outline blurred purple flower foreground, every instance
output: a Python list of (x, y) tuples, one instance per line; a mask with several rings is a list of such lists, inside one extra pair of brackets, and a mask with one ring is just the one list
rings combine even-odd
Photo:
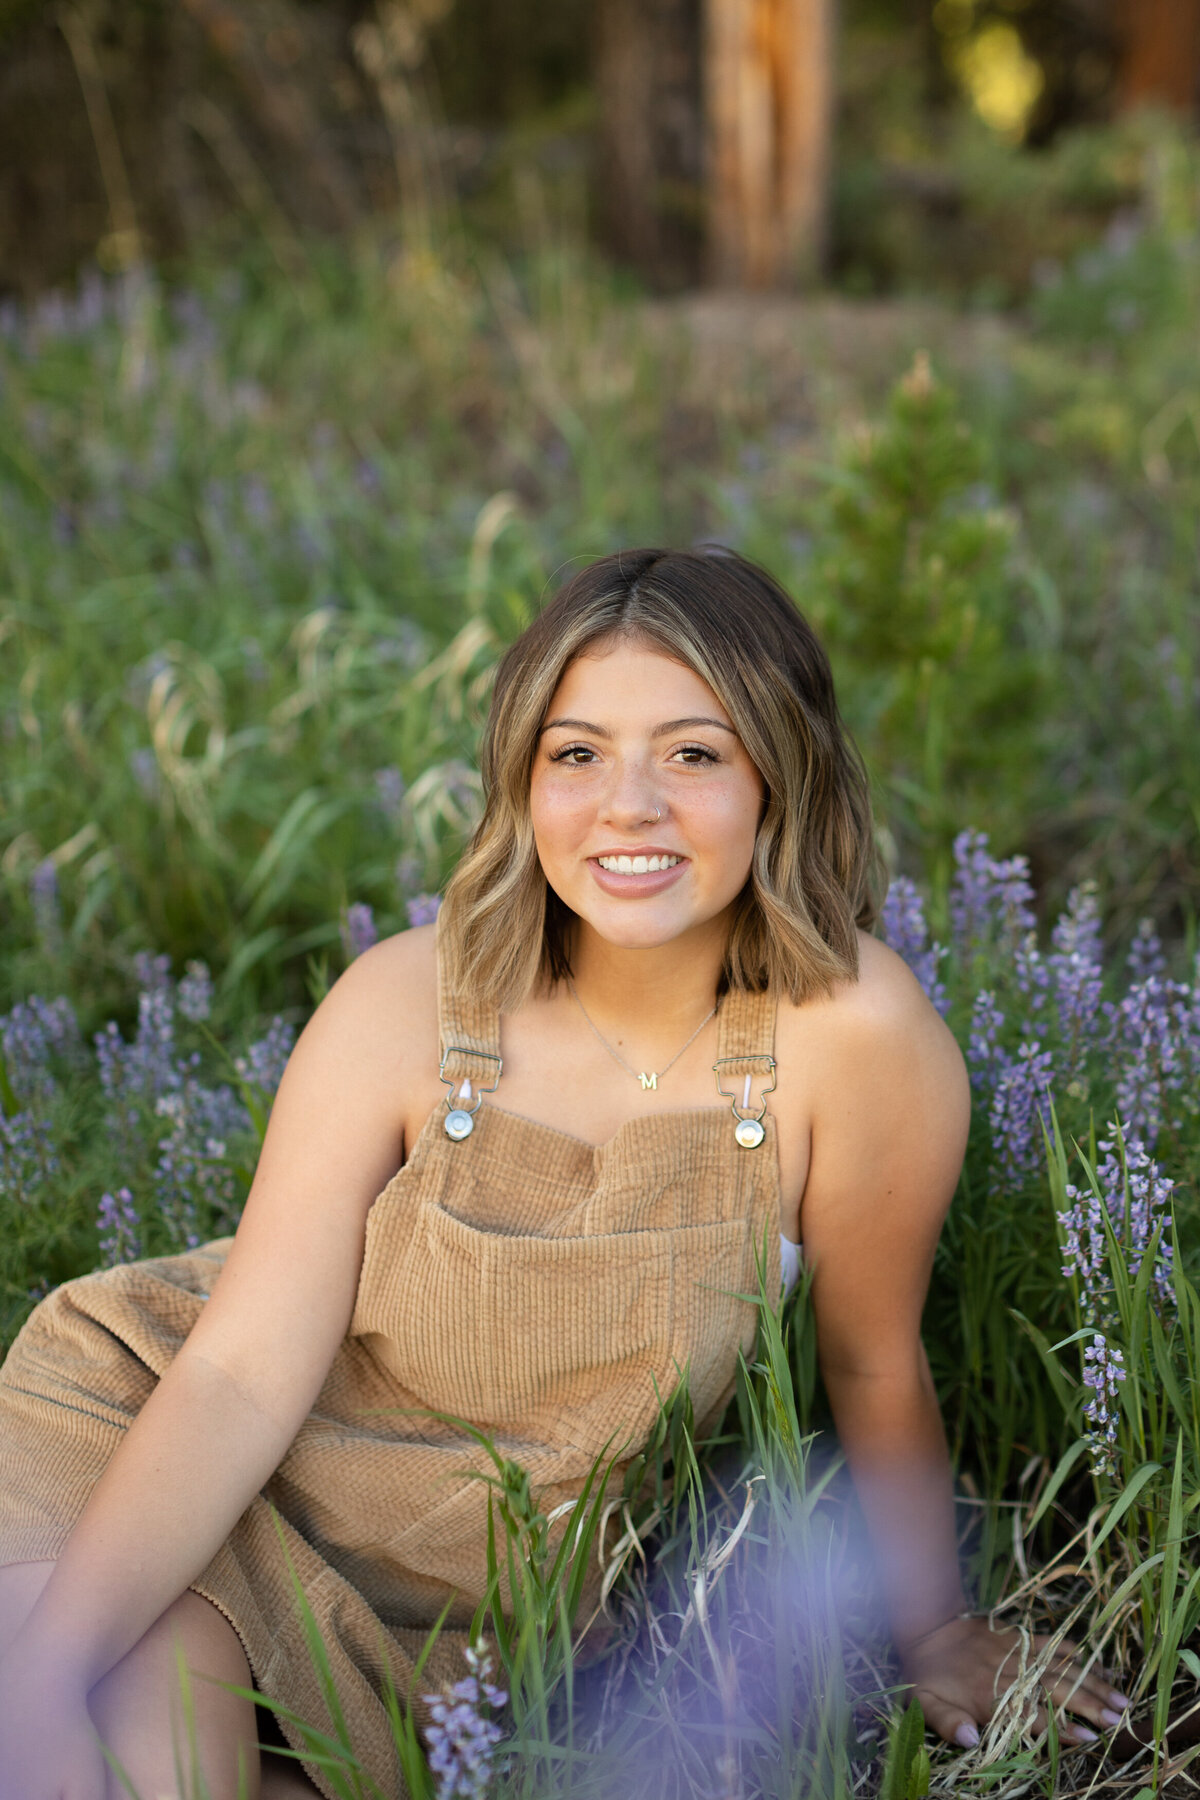
[(437, 1800), (481, 1800), (487, 1789), (494, 1752), (504, 1733), (490, 1714), (506, 1705), (508, 1695), (491, 1683), (492, 1661), (481, 1643), (466, 1649), (464, 1654), (470, 1673), (452, 1686), (448, 1695), (425, 1695), (434, 1720), (425, 1733), (429, 1751), (429, 1766), (435, 1777)]

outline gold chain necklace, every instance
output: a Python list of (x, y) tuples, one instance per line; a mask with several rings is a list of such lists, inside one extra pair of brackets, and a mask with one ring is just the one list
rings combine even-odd
[(695, 1040), (717, 1011), (716, 1003), (682, 1046), (661, 1070), (654, 1072), (641, 1072), (634, 1070), (599, 1030), (586, 1010), (569, 974), (566, 979), (569, 990), (592, 1032), (614, 1060), (630, 1075), (639, 1082), (643, 1091), (656, 1090), (660, 1076), (665, 1075)]

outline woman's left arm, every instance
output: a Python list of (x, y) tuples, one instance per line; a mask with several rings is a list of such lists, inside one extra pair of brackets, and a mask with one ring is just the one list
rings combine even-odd
[[(814, 1273), (812, 1293), (822, 1371), (842, 1445), (873, 1543), (894, 1641), (929, 1724), (947, 1740), (969, 1747), (994, 1709), (1002, 1666), (1016, 1649), (1016, 1633), (991, 1631), (984, 1620), (966, 1617), (958, 1563), (951, 1472), (939, 1408), (919, 1329), (940, 1229), (956, 1186), (966, 1145), (970, 1105), (965, 1067), (955, 1040), (899, 957), (873, 940), (864, 941), (860, 982), (842, 990), (825, 1012), (813, 1110), (811, 1156), (800, 1216), (805, 1258)], [(1073, 1661), (1075, 1646), (1066, 1644), (1051, 1686), (1051, 1698), (1102, 1729), (1118, 1720), (1123, 1698), (1096, 1674), (1085, 1675)], [(1072, 1723), (1063, 1735), (1088, 1742), (1096, 1733)]]

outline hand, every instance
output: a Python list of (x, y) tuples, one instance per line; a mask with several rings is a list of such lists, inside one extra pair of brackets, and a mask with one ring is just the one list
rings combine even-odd
[[(968, 1749), (978, 1743), (980, 1729), (994, 1713), (997, 1700), (1017, 1671), (1021, 1640), (1015, 1630), (992, 1630), (985, 1618), (972, 1616), (950, 1620), (907, 1646), (902, 1657), (903, 1672), (913, 1687), (928, 1725), (948, 1742)], [(1085, 1675), (1078, 1646), (1063, 1639), (1042, 1682), (1043, 1696), (1032, 1718), (1033, 1729), (1040, 1733), (1047, 1725), (1046, 1698), (1091, 1724), (1064, 1721), (1059, 1730), (1064, 1741), (1076, 1744), (1094, 1743), (1099, 1733), (1121, 1724), (1128, 1699), (1094, 1671)], [(1051, 1640), (1044, 1636), (1033, 1638), (1034, 1653), (1040, 1653)]]
[(32, 1663), (19, 1666), (10, 1655), (0, 1662), (0, 1800), (106, 1800), (107, 1768), (87, 1706), (83, 1688)]

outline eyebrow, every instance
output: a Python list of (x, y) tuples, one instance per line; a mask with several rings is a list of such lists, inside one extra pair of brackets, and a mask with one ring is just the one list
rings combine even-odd
[[(715, 728), (736, 736), (734, 729), (720, 720), (705, 716), (693, 716), (670, 721), (657, 726), (650, 734), (654, 739), (669, 735), (677, 730), (693, 728)], [(608, 740), (613, 735), (607, 728), (584, 720), (572, 718), (557, 718), (547, 722), (542, 728), (543, 732), (558, 728), (568, 728)]]

